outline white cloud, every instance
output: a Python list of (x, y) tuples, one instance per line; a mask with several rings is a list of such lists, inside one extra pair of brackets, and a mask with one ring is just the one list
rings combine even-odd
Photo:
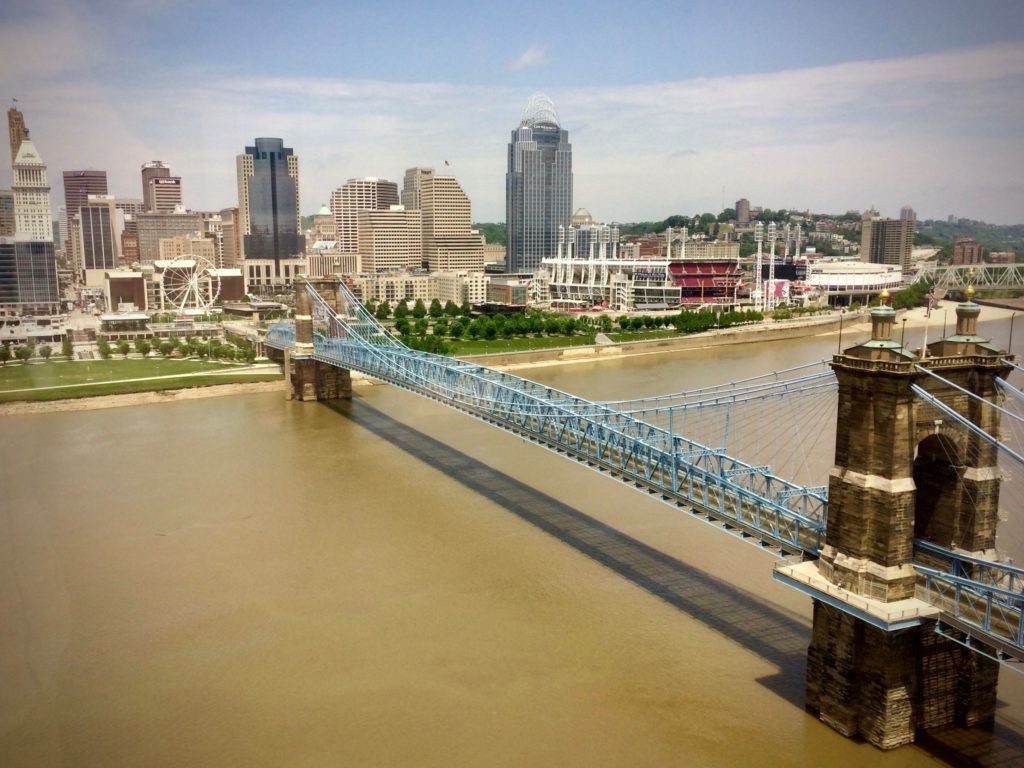
[(509, 63), (509, 69), (516, 71), (539, 65), (547, 62), (548, 58), (546, 52), (543, 47), (536, 44), (531, 44), (523, 53)]
[[(768, 206), (840, 211), (874, 204), (891, 215), (909, 201), (926, 217), (951, 213), (1003, 222), (1020, 221), (1024, 195), (1017, 173), (1024, 161), (1024, 44), (1000, 44), (893, 60), (857, 62), (799, 70), (629, 86), (549, 89), (574, 146), (575, 200), (603, 220), (655, 219), (674, 213), (718, 209), (724, 184), (727, 204), (740, 196)], [(92, 166), (107, 169), (113, 193), (138, 197), (140, 163), (160, 157), (182, 176), (186, 203), (199, 209), (229, 206), (235, 197), (234, 157), (257, 136), (280, 136), (301, 158), (303, 208), (311, 212), (349, 177), (372, 175), (400, 180), (404, 168), (425, 163), (441, 167), (446, 159), (471, 198), (476, 220), (503, 220), (506, 145), (531, 92), (523, 88), (319, 78), (206, 79), (183, 72), (165, 85), (98, 84), (64, 75), (57, 85), (23, 70), (15, 78), (0, 66), (0, 89), (25, 101), (26, 120), (56, 182), (60, 170)]]

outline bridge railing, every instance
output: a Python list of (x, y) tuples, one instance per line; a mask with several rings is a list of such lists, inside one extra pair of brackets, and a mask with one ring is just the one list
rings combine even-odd
[(952, 618), (957, 627), (975, 632), (977, 638), (999, 651), (1024, 661), (1024, 570), (1009, 563), (1002, 563), (955, 552), (922, 540), (915, 540), (914, 568), (924, 577), (921, 598), (930, 603)]
[(631, 416), (534, 382), (467, 362), (406, 348), (384, 329), (350, 295), (342, 297), (342, 314), (336, 312), (309, 288), (313, 314), (315, 360), (347, 368), (411, 390), (532, 439), (545, 446), (673, 500), (684, 500), (699, 506), (710, 515), (790, 551), (816, 553), (820, 547), (826, 508), (823, 489), (800, 487), (772, 474), (769, 468), (749, 465), (712, 447), (707, 447)]
[(271, 347), (282, 350), (295, 346), (295, 327), (293, 322), (287, 321), (282, 321), (268, 326), (265, 344)]

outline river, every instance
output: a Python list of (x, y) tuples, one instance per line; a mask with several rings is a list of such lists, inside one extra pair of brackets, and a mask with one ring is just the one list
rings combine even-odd
[[(517, 438), (391, 387), (360, 387), (353, 402), (328, 405), (287, 402), (278, 394), (247, 395), (87, 412), (10, 416), (0, 420), (0, 766), (834, 766), (1020, 765), (1024, 757), (1024, 678), (1002, 671), (996, 729), (950, 730), (889, 754), (839, 736), (803, 709), (804, 658), (810, 631), (810, 600), (770, 579), (772, 558), (653, 499)], [(826, 357), (836, 348), (833, 336), (529, 370), (530, 378), (592, 398), (621, 398), (692, 388)]]

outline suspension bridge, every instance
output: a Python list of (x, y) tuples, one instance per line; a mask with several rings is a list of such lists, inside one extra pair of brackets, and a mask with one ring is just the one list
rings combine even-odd
[[(808, 656), (807, 701), (825, 723), (887, 749), (913, 740), (915, 730), (956, 722), (967, 726), (993, 718), (999, 667), (1024, 668), (1024, 571), (997, 552), (995, 527), (1013, 500), (999, 498), (1004, 479), (1019, 475), (1024, 458), (1003, 436), (1017, 436), (1024, 419), (1024, 392), (1006, 382), (1019, 368), (1012, 358), (976, 334), (978, 304), (960, 304), (956, 334), (929, 345), (919, 358), (891, 339), (894, 311), (885, 305), (872, 311), (872, 339), (823, 362), (735, 382), (656, 397), (598, 403), (474, 363), (410, 349), (381, 325), (336, 278), (297, 281), (295, 322), (271, 325), (265, 345), (282, 353), (294, 398), (307, 401), (351, 396), (351, 370), (399, 387), (509, 432), (621, 482), (777, 556), (773, 577), (814, 598), (814, 626)], [(806, 453), (817, 441), (835, 446), (835, 466), (828, 477), (813, 477)], [(777, 420), (788, 407), (793, 442), (780, 441)]]

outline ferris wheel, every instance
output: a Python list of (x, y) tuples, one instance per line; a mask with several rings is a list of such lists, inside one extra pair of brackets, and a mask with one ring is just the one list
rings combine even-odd
[(178, 311), (193, 310), (205, 311), (212, 307), (220, 296), (221, 284), (219, 272), (210, 260), (200, 255), (189, 255), (171, 260), (165, 266), (162, 273), (161, 290), (164, 308)]

